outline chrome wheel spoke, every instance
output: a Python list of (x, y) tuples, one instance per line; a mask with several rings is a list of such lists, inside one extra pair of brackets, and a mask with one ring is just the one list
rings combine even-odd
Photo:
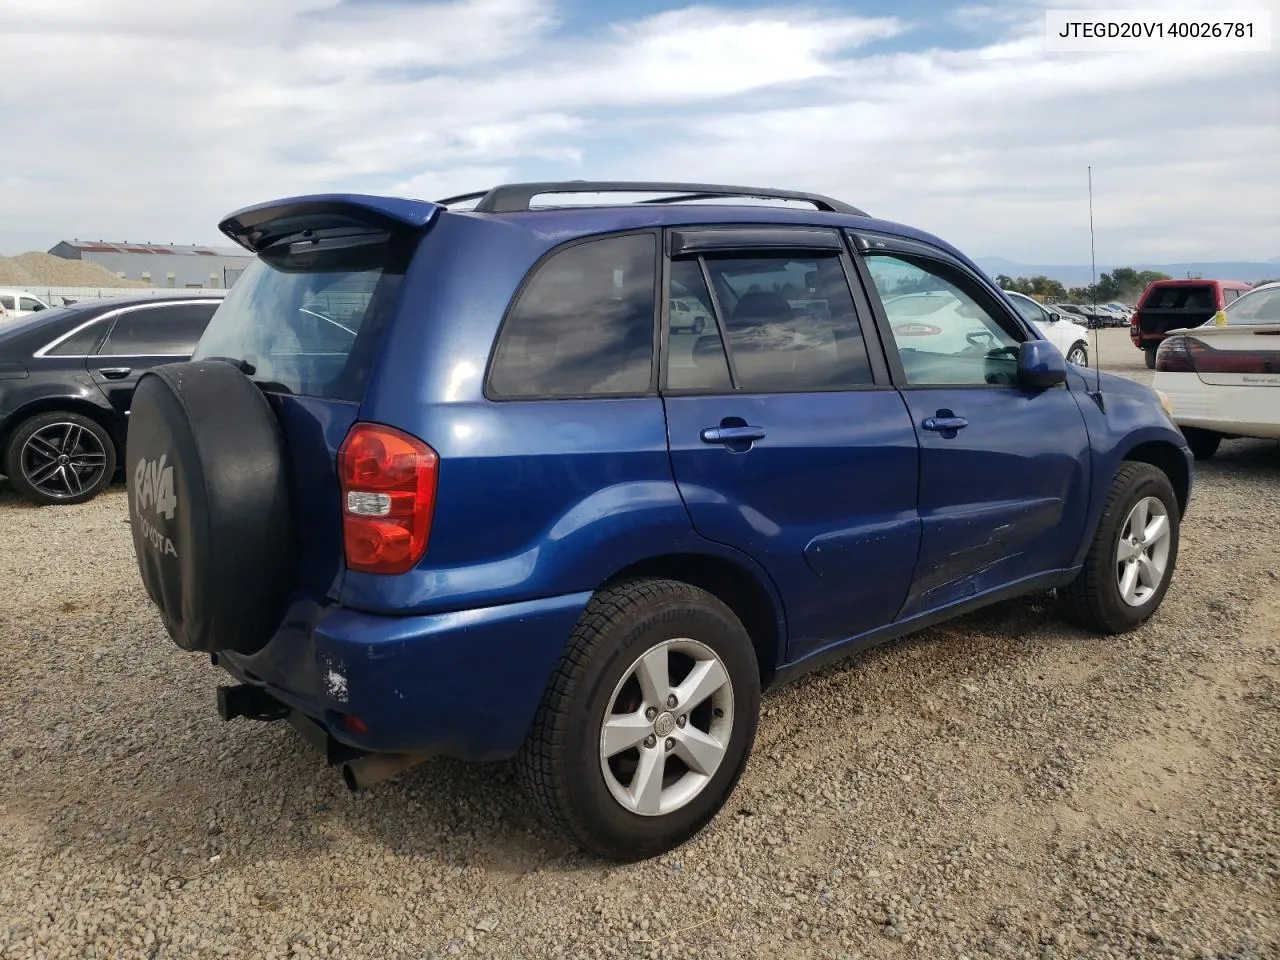
[(59, 472), (61, 466), (55, 461), (49, 462), (47, 461), (35, 470), (28, 472), (27, 477), (28, 481), (33, 485), (38, 486), (46, 482)]
[(1144, 528), (1142, 536), (1149, 546), (1156, 541), (1163, 539), (1169, 534), (1169, 524), (1168, 517), (1162, 515), (1151, 519)]
[(1120, 592), (1125, 599), (1132, 603), (1139, 574), (1139, 562), (1134, 558), (1126, 563), (1120, 581)]
[(1118, 548), (1117, 557), (1118, 563), (1126, 563), (1138, 556), (1141, 552), (1141, 548), (1132, 540), (1126, 538), (1121, 540)]
[(39, 432), (31, 436), (27, 442), (28, 449), (48, 458), (56, 460), (60, 455), (60, 451), (57, 445), (45, 439)]
[(665, 769), (665, 751), (660, 747), (648, 748), (640, 750), (640, 759), (630, 789), (634, 809), (639, 813), (647, 815), (655, 815), (660, 813)]
[(725, 753), (725, 745), (713, 737), (694, 728), (687, 727), (674, 733), (675, 744), (673, 750), (674, 755), (680, 758), (695, 773), (710, 777), (718, 767)]
[(1163, 576), (1163, 570), (1149, 557), (1144, 555), (1137, 559), (1138, 578), (1142, 585), (1150, 590), (1157, 589)]
[(644, 655), (636, 666), (635, 675), (640, 686), (645, 705), (654, 707), (659, 710), (665, 709), (667, 699), (670, 693), (670, 679), (667, 649), (665, 645), (659, 645)]
[(64, 465), (60, 469), (63, 481), (69, 493), (75, 495), (83, 492), (85, 488), (83, 483), (77, 472)]
[(697, 663), (686, 678), (673, 692), (677, 699), (678, 708), (681, 713), (686, 713), (694, 708), (722, 687), (729, 679), (719, 660), (708, 660)]
[(64, 435), (59, 453), (68, 455), (75, 451), (79, 444), (84, 431), (83, 427), (75, 424), (69, 426)]
[(605, 758), (610, 758), (628, 749), (639, 746), (653, 731), (653, 725), (642, 710), (632, 713), (607, 716), (602, 739), (602, 752)]

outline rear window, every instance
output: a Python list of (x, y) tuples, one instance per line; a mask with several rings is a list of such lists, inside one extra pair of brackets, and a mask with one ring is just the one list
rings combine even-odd
[(393, 307), (408, 257), (408, 251), (387, 243), (274, 260), (259, 256), (245, 271), (215, 313), (195, 351), (193, 359), (226, 358), (242, 362), (247, 375), (272, 391), (357, 403), (362, 398), (383, 329)]
[(1216, 307), (1213, 287), (1208, 285), (1202, 286), (1173, 286), (1159, 287), (1151, 291), (1142, 309), (1179, 310), (1202, 310), (1213, 311)]
[(1229, 325), (1275, 324), (1280, 322), (1280, 286), (1252, 291), (1240, 297), (1228, 306), (1225, 313)]

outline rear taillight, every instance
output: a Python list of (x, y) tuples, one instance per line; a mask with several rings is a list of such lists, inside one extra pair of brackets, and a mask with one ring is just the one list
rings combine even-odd
[(338, 453), (338, 471), (342, 499), (344, 552), (349, 570), (382, 574), (400, 574), (410, 569), (422, 558), (428, 543), (434, 509), (439, 462), (438, 454), (419, 439), (393, 428), (377, 424), (357, 423), (349, 432)]
[(1196, 372), (1191, 349), (1192, 340), (1184, 336), (1175, 336), (1164, 339), (1158, 347), (1154, 369), (1158, 372)]

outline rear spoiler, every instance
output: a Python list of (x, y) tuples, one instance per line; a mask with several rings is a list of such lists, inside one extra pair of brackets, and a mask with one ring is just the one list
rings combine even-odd
[(275, 200), (237, 210), (218, 223), (220, 231), (251, 253), (258, 254), (284, 243), (330, 238), (367, 236), (371, 232), (385, 232), (397, 229), (424, 230), (446, 208), (438, 204), (424, 201), (355, 194), (319, 194)]

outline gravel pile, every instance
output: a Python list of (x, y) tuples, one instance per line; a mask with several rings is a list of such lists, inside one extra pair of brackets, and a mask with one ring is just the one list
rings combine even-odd
[(219, 672), (170, 644), (138, 585), (119, 489), (81, 508), (28, 509), (0, 486), (0, 660), (0, 958), (607, 958), (1180, 958), (1258, 960), (1280, 956), (1280, 544), (1280, 446), (1236, 440), (1201, 470), (1174, 586), (1157, 618), (1131, 636), (1101, 639), (1061, 625), (1040, 596), (1004, 604), (830, 668), (766, 699), (756, 751), (730, 804), (701, 836), (668, 856), (634, 866), (601, 865), (566, 847), (527, 812), (509, 767), (433, 762), (357, 796), (285, 726), (220, 722), (213, 707)]
[(123, 279), (99, 264), (89, 261), (64, 259), (47, 253), (32, 251), (13, 257), (0, 257), (0, 285), (21, 287), (38, 286), (63, 287), (106, 287), (145, 288), (153, 286), (145, 281)]

